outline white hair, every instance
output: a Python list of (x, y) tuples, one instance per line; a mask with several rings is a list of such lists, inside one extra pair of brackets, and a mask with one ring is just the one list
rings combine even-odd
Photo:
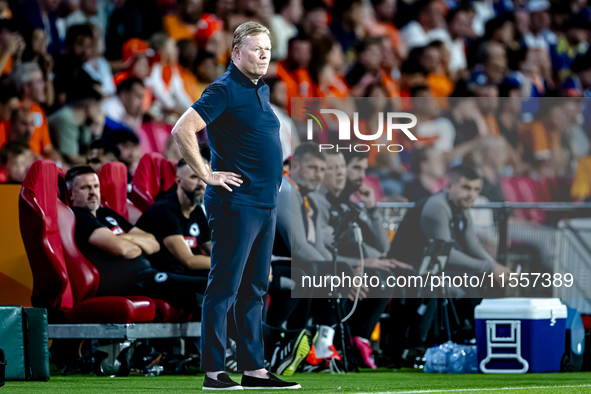
[(248, 36), (263, 34), (267, 34), (270, 39), (270, 32), (268, 28), (257, 22), (250, 21), (244, 23), (237, 27), (234, 33), (231, 50), (232, 54), (232, 61), (234, 58), (234, 47), (242, 48)]
[(33, 73), (37, 72), (37, 71), (41, 72), (41, 69), (38, 63), (32, 62), (25, 62), (16, 68), (11, 74), (12, 78), (15, 83), (17, 90), (21, 92), (24, 84), (31, 82), (33, 79)]

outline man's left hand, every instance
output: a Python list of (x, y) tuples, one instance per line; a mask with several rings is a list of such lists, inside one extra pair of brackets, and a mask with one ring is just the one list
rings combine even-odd
[(357, 196), (361, 202), (365, 204), (366, 208), (372, 208), (376, 205), (376, 201), (375, 194), (374, 190), (365, 184), (362, 184), (360, 188), (359, 188), (357, 192)]

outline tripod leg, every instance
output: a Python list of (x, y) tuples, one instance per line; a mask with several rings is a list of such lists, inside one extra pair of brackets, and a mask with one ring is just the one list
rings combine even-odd
[(344, 327), (346, 323), (342, 323), (342, 312), (340, 300), (341, 299), (337, 298), (335, 300), (335, 305), (337, 313), (337, 317), (338, 321), (339, 329), (341, 336), (341, 343), (342, 349), (345, 368), (348, 373), (348, 366), (347, 351), (345, 339), (345, 332)]
[(459, 326), (460, 328), (460, 320), (454, 303), (452, 298), (450, 297), (448, 297), (448, 301), (453, 314), (454, 322), (458, 328)]

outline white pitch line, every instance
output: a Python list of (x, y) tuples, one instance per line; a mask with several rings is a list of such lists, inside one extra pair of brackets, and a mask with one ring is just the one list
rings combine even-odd
[(459, 392), (470, 392), (493, 391), (520, 390), (529, 389), (546, 389), (569, 388), (576, 388), (591, 387), (591, 383), (587, 385), (573, 385), (551, 386), (539, 386), (517, 387), (491, 388), (483, 388), (461, 389), (433, 390), (400, 391), (387, 392), (373, 393), (356, 393), (359, 394), (415, 394), (436, 393)]

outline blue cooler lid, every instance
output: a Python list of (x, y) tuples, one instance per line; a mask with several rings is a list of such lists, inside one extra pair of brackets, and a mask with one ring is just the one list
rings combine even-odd
[(560, 299), (556, 298), (501, 298), (497, 299), (484, 299), (475, 309), (475, 319), (518, 319), (522, 320), (567, 319), (567, 307), (561, 303)]

